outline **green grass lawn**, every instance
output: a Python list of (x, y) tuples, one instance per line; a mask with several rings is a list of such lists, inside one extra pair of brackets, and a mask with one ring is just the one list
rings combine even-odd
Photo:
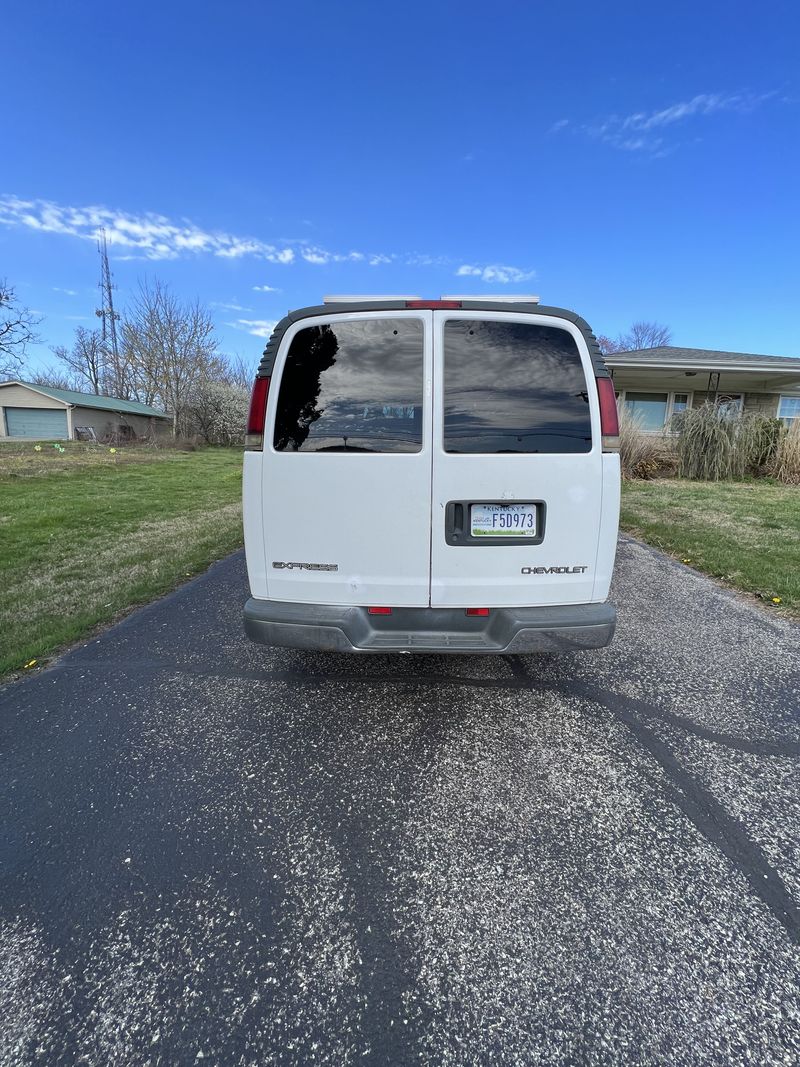
[[(701, 570), (765, 601), (772, 609), (794, 615), (800, 613), (800, 487), (784, 485), (763, 480), (743, 482), (701, 482), (672, 479), (656, 481), (632, 481), (623, 483), (621, 526), (628, 532)], [(780, 605), (773, 604), (773, 598), (780, 598)]]
[(241, 451), (236, 449), (156, 450), (138, 446), (111, 451), (107, 446), (65, 442), (63, 453), (46, 444), (37, 452), (32, 443), (0, 445), (0, 676), (43, 658), (131, 608), (166, 592), (241, 545)]

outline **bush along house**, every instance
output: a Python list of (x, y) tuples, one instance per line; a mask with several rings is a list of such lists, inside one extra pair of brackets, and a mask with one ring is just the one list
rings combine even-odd
[(787, 425), (800, 418), (800, 358), (664, 346), (604, 355), (605, 362), (613, 378), (619, 406), (637, 417), (643, 431), (651, 433), (670, 433), (680, 412), (712, 401), (733, 413), (757, 413), (780, 419)]

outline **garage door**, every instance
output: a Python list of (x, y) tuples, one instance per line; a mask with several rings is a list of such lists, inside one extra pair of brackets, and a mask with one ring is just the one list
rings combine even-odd
[(6, 407), (5, 412), (6, 430), (9, 437), (21, 437), (58, 440), (66, 440), (68, 436), (67, 429), (67, 414), (65, 410)]

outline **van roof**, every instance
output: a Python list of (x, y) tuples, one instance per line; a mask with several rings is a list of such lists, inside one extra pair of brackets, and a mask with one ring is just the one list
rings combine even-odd
[[(378, 297), (374, 298), (360, 298), (349, 302), (331, 303), (306, 307), (291, 311), (277, 323), (266, 345), (257, 373), (257, 377), (271, 377), (279, 347), (285, 333), (290, 326), (305, 318), (348, 314), (371, 311), (409, 311), (406, 297)], [(533, 313), (566, 320), (576, 326), (582, 333), (589, 349), (596, 377), (610, 377), (595, 336), (586, 320), (571, 310), (535, 303), (531, 300), (512, 302), (502, 299), (472, 298), (457, 298), (462, 311), (487, 311)]]

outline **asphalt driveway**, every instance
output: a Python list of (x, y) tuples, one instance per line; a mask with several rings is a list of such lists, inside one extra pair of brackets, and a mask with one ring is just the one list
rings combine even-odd
[(240, 613), (247, 585), (240, 555), (65, 657), (58, 666), (0, 692), (0, 1064), (98, 1064), (576, 1064), (792, 1064), (800, 1061), (800, 627), (783, 622), (630, 540), (622, 541), (615, 587), (621, 625), (610, 649), (564, 658), (341, 657), (250, 647), (242, 636)]

